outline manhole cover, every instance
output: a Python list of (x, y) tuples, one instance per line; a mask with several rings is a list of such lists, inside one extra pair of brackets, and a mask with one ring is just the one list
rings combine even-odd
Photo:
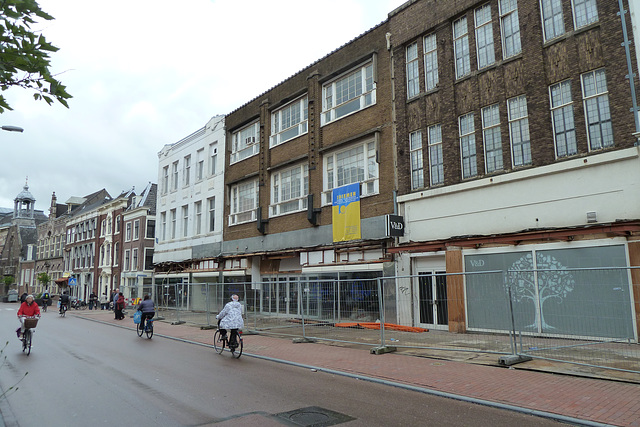
[(306, 427), (320, 427), (336, 425), (356, 419), (346, 415), (322, 408), (318, 407), (308, 407), (287, 412), (276, 414), (276, 416), (284, 419), (296, 425)]

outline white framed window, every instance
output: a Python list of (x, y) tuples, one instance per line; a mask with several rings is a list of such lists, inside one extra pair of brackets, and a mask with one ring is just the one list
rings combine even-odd
[(352, 145), (347, 148), (328, 153), (324, 157), (324, 164), (323, 183), (324, 187), (323, 196), (323, 204), (328, 205), (332, 203), (332, 190), (349, 184), (360, 183), (360, 193), (362, 198), (379, 192), (379, 183), (377, 153), (375, 141), (368, 141), (356, 145)]
[(575, 129), (573, 105), (571, 90), (571, 79), (549, 86), (550, 104), (556, 156), (558, 158), (577, 154), (577, 145)]
[(270, 147), (273, 147), (306, 133), (308, 129), (308, 97), (304, 96), (273, 112), (271, 116), (271, 128)]
[(184, 205), (181, 209), (182, 213), (182, 219), (183, 217), (182, 224), (182, 234), (183, 238), (188, 236), (188, 232), (189, 212), (188, 205)]
[(127, 222), (125, 226), (125, 241), (131, 241), (132, 237), (132, 226), (131, 222)]
[(126, 251), (125, 249), (124, 260), (124, 270), (126, 271), (130, 271), (131, 264), (130, 263), (130, 251), (128, 248)]
[(177, 213), (176, 209), (171, 209), (170, 212), (171, 229), (170, 238), (175, 240), (176, 236), (176, 231)]
[(503, 54), (503, 58), (506, 59), (521, 53), (521, 42), (517, 0), (499, 0), (499, 9), (501, 28)]
[(152, 248), (144, 248), (144, 265), (143, 269), (146, 271), (150, 271), (153, 270), (153, 255), (154, 249)]
[(594, 150), (613, 146), (614, 144), (608, 93), (605, 70), (599, 69), (581, 75), (583, 101), (586, 120), (589, 145), (590, 150)]
[(270, 216), (273, 217), (307, 209), (307, 197), (309, 190), (309, 181), (308, 164), (299, 165), (272, 173), (271, 178), (271, 195)]
[(503, 159), (501, 138), (500, 117), (498, 104), (482, 108), (482, 124), (485, 159), (485, 169), (488, 174), (503, 169)]
[(259, 123), (255, 122), (237, 131), (232, 134), (231, 153), (230, 163), (236, 163), (259, 153)]
[(476, 46), (477, 54), (478, 70), (494, 64), (495, 60), (495, 56), (492, 19), (491, 14), (491, 7), (488, 3), (475, 10), (474, 16), (475, 20)]
[[(115, 242), (114, 245), (114, 252), (113, 250), (114, 256), (113, 266), (117, 266), (119, 265), (120, 253), (120, 247), (119, 242)], [(89, 264), (91, 260), (91, 246), (87, 246), (88, 252), (88, 256), (89, 260)]]
[(406, 62), (407, 94), (408, 99), (416, 96), (420, 93), (419, 80), (418, 43), (413, 43), (406, 47)]
[(120, 231), (120, 226), (122, 218), (118, 215), (116, 218), (115, 223), (115, 234), (118, 234)]
[(469, 40), (468, 34), (467, 19), (465, 16), (453, 22), (453, 39), (454, 47), (455, 67), (456, 79), (460, 79), (470, 73), (470, 63)]
[(132, 266), (131, 270), (133, 271), (137, 271), (138, 267), (138, 249), (136, 248), (135, 247), (132, 251)]
[(257, 220), (256, 219), (256, 209), (258, 205), (258, 179), (252, 180), (232, 185), (230, 189), (230, 209), (231, 213), (229, 217), (229, 225), (235, 225)]
[(135, 220), (133, 224), (133, 238), (134, 240), (138, 240), (139, 238), (140, 224), (140, 220)]
[(469, 113), (459, 117), (459, 127), (460, 147), (462, 167), (462, 177), (463, 179), (477, 176), (477, 160), (476, 153), (475, 136), (474, 113)]
[(201, 181), (204, 177), (204, 148), (197, 150), (196, 155), (196, 181)]
[(422, 130), (416, 130), (418, 131), (411, 132), (409, 136), (410, 142), (410, 153), (411, 175), (411, 186), (412, 190), (424, 187), (424, 172), (422, 146)]
[(198, 201), (194, 203), (194, 210), (195, 216), (194, 221), (194, 235), (200, 235), (202, 231), (202, 201)]
[(178, 161), (177, 161), (172, 164), (172, 183), (171, 190), (173, 191), (177, 190), (178, 186)]
[(155, 234), (156, 220), (146, 218), (146, 233), (145, 238), (152, 239), (155, 237)]
[(186, 187), (190, 185), (191, 168), (191, 155), (189, 155), (184, 157), (183, 168), (183, 183), (184, 187)]
[(442, 137), (441, 124), (438, 124), (429, 126), (428, 131), (429, 164), (430, 182), (431, 186), (439, 185), (444, 183), (444, 169), (443, 150)]
[(215, 197), (212, 197), (207, 199), (208, 211), (208, 232), (214, 232), (215, 230), (215, 223), (216, 225), (215, 216), (216, 209), (215, 202)]
[(599, 20), (596, 0), (572, 0), (573, 13), (574, 19), (574, 25), (575, 29), (578, 29), (598, 21)]
[(169, 166), (165, 166), (162, 170), (162, 193), (164, 194), (168, 193), (169, 189)]
[(564, 21), (562, 5), (562, 0), (540, 0), (541, 13), (544, 37), (545, 41), (551, 40), (560, 36), (565, 33)]
[(424, 53), (425, 82), (425, 86), (427, 91), (433, 90), (439, 84), (438, 67), (437, 44), (436, 34), (432, 34), (424, 37), (423, 41)]
[(350, 71), (334, 80), (323, 85), (323, 101), (321, 119), (321, 126), (345, 116), (363, 109), (376, 103), (376, 85), (374, 81), (374, 76), (373, 63), (370, 62)]
[(514, 167), (532, 164), (531, 148), (528, 119), (528, 113), (526, 97), (522, 95), (507, 100), (507, 106), (512, 157), (512, 163)]
[(217, 142), (216, 142), (209, 144), (209, 165), (208, 172), (209, 170), (209, 175), (212, 176), (216, 175), (217, 169), (217, 161), (218, 147)]
[(166, 240), (167, 220), (167, 213), (165, 212), (161, 212), (161, 221), (160, 238), (161, 242)]

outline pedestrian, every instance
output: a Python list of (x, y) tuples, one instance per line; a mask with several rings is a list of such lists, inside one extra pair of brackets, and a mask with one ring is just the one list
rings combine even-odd
[(123, 309), (124, 309), (125, 300), (122, 292), (119, 292), (117, 301), (115, 305), (116, 309), (115, 308), (116, 315), (115, 319), (120, 320), (124, 319)]
[(99, 301), (101, 306), (101, 310), (103, 310), (107, 309), (108, 301), (107, 296), (105, 291), (100, 297)]
[(25, 291), (21, 296), (20, 301), (22, 303), (24, 303), (25, 302), (28, 295)]
[(118, 316), (116, 311), (118, 298), (119, 296), (119, 288), (116, 288), (113, 294), (112, 295), (111, 301), (113, 304), (113, 308), (115, 315), (115, 319), (119, 321)]
[[(96, 303), (97, 297), (95, 293), (93, 292), (92, 291), (89, 297), (89, 310), (92, 310), (94, 306)], [(96, 307), (97, 309), (97, 304)]]

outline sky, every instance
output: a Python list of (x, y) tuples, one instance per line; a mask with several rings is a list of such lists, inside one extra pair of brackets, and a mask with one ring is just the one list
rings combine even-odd
[(44, 101), (34, 101), (32, 91), (13, 87), (3, 93), (13, 110), (0, 114), (0, 125), (20, 126), (24, 133), (0, 131), (0, 208), (13, 208), (15, 198), (27, 182), (36, 207), (47, 215), (52, 193), (56, 193), (58, 203), (63, 203), (71, 197), (87, 195), (104, 188), (114, 197), (134, 186), (137, 195), (150, 183), (158, 180), (158, 153), (164, 145), (176, 142), (204, 126), (211, 117), (232, 111), (385, 20), (388, 14), (407, 0), (195, 0), (111, 0), (107, 2), (88, 2), (84, 0), (39, 0), (39, 6), (56, 20), (33, 24), (31, 29), (43, 34), (59, 51), (51, 54), (51, 70), (72, 95), (68, 109), (56, 102), (49, 107)]

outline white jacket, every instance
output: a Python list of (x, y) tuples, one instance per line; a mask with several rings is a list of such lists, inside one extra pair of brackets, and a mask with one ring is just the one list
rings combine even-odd
[(220, 328), (225, 329), (243, 329), (244, 323), (242, 315), (242, 305), (237, 301), (232, 301), (227, 303), (223, 309), (216, 317), (217, 319), (221, 319), (220, 324)]

